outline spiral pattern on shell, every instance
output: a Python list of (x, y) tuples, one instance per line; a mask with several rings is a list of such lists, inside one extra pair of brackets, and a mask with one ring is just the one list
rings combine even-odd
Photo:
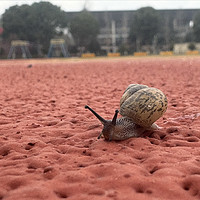
[(120, 101), (120, 114), (127, 117), (131, 118), (135, 123), (143, 127), (149, 127), (164, 114), (167, 108), (167, 99), (163, 92), (161, 90), (144, 85), (136, 84), (132, 84), (128, 86), (128, 87), (125, 91)]

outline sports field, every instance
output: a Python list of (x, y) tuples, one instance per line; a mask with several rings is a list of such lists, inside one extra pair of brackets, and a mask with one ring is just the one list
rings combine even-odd
[[(7, 200), (17, 199), (22, 200), (55, 200), (59, 199), (80, 200), (92, 199), (99, 200), (109, 199), (118, 200), (151, 200), (155, 199), (164, 200), (186, 200), (200, 199), (200, 86), (200, 56), (173, 56), (171, 57), (142, 57), (81, 59), (7, 60), (0, 60), (0, 199)], [(84, 108), (86, 104), (90, 106), (106, 119), (112, 119), (115, 110), (119, 108), (119, 101), (126, 87), (132, 83), (136, 83), (158, 88), (166, 94), (168, 101), (168, 110), (156, 123), (163, 128), (149, 137), (133, 138), (118, 142), (107, 142), (102, 138), (98, 140), (97, 137), (102, 129), (102, 125), (89, 111)]]

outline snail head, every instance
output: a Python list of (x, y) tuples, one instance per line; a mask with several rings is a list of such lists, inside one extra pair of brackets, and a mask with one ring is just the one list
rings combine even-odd
[(119, 112), (120, 111), (116, 110), (114, 116), (112, 120), (106, 120), (103, 118), (91, 108), (87, 105), (86, 104), (85, 109), (89, 109), (103, 125), (103, 129), (101, 133), (99, 134), (98, 139), (100, 139), (102, 135), (104, 136), (105, 140), (110, 140), (112, 139), (112, 135), (114, 131), (114, 129), (116, 124), (117, 116)]

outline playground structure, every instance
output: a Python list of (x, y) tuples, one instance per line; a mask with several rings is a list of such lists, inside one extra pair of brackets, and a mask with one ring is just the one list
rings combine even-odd
[(56, 49), (60, 48), (61, 51), (63, 56), (65, 57), (69, 57), (69, 54), (67, 48), (65, 44), (65, 40), (63, 39), (51, 39), (50, 42), (50, 46), (48, 52), (48, 57), (52, 57), (53, 53)]
[(16, 57), (16, 52), (17, 48), (21, 49), (23, 59), (24, 58), (30, 58), (32, 57), (28, 47), (29, 47), (29, 43), (28, 41), (20, 40), (13, 40), (12, 42), (11, 40), (11, 45), (8, 55), (8, 59), (12, 58), (15, 59)]
[[(30, 44), (31, 44), (31, 51), (34, 46), (38, 48), (39, 44), (30, 43), (28, 42), (30, 41), (20, 40), (13, 40), (12, 42), (11, 40), (11, 45), (7, 58), (9, 59), (13, 58), (14, 60), (17, 56), (17, 53), (19, 56), (19, 52), (21, 49), (22, 57), (23, 58), (31, 58), (32, 56), (29, 50)], [(59, 57), (63, 56), (64, 57), (69, 57), (70, 55), (68, 51), (67, 47), (65, 44), (65, 40), (63, 39), (51, 39), (47, 57), (51, 57), (55, 56)], [(188, 48), (188, 44), (184, 44), (184, 51), (180, 52), (183, 53), (180, 55), (200, 55), (200, 50), (199, 43), (197, 43), (197, 50), (187, 50)], [(159, 55), (162, 56), (168, 56), (179, 55), (181, 54), (176, 52), (179, 52), (175, 49), (174, 51), (160, 51)], [(152, 54), (148, 54), (150, 53), (143, 51), (145, 52), (135, 52), (134, 51), (133, 56), (137, 57), (144, 56), (149, 56)], [(96, 53), (82, 53), (81, 56), (83, 58), (92, 58), (96, 57)], [(123, 56), (118, 52), (114, 52), (116, 53), (111, 52), (113, 53), (107, 53), (107, 57), (118, 57)]]

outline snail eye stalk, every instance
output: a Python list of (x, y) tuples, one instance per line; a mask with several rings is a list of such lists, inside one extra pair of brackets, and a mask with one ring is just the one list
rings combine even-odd
[(115, 127), (116, 124), (117, 116), (119, 112), (118, 110), (115, 110), (115, 112), (114, 116), (112, 120), (112, 123)]
[(99, 118), (99, 121), (103, 124), (105, 124), (107, 121), (104, 119), (91, 108), (87, 105), (85, 105), (85, 109), (89, 109), (97, 118), (98, 120)]

